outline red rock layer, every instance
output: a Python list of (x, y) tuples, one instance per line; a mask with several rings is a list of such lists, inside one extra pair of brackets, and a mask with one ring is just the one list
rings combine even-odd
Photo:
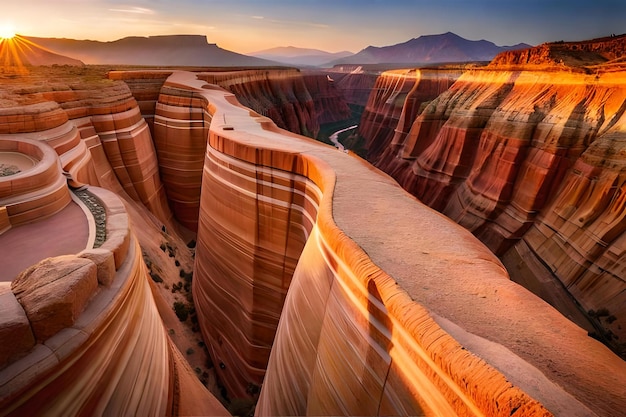
[(393, 152), (397, 150), (397, 144), (402, 143), (416, 117), (421, 113), (426, 104), (448, 89), (460, 75), (460, 71), (399, 70), (384, 72), (377, 80), (364, 111), (359, 128), (359, 134), (365, 138), (368, 151), (368, 160), (374, 163), (383, 157), (383, 153), (388, 153), (389, 157), (393, 157)]
[(316, 114), (316, 120), (321, 124), (336, 122), (350, 118), (351, 112), (341, 90), (339, 90), (333, 80), (329, 79), (327, 75), (314, 72), (305, 72), (302, 76), (306, 87), (312, 97)]
[[(539, 259), (555, 273), (586, 310), (606, 308), (617, 317), (624, 317), (626, 286), (620, 260), (622, 230), (613, 226), (621, 211), (622, 142), (626, 93), (623, 72), (611, 72), (590, 76), (565, 72), (515, 72), (481, 70), (467, 72), (447, 91), (435, 99), (414, 121), (409, 133), (404, 139), (400, 136), (375, 164), (395, 177), (402, 186), (422, 201), (469, 229), (498, 254), (502, 254), (523, 237)], [(618, 324), (606, 323), (605, 327), (626, 337)], [(389, 116), (388, 128), (399, 125)], [(376, 143), (375, 131), (369, 141)]]
[(311, 137), (316, 137), (319, 130), (319, 123), (314, 102), (299, 71), (295, 69), (285, 69), (283, 70), (255, 70), (213, 73), (201, 76), (207, 82), (218, 85), (235, 94), (241, 103), (260, 114), (269, 117), (280, 127), (296, 133)]
[[(110, 191), (88, 186), (107, 213), (98, 220), (106, 222), (106, 230), (96, 232), (92, 215), (81, 216), (77, 221), (91, 219), (87, 248), (79, 253), (47, 259), (26, 269), (16, 282), (0, 285), (0, 415), (151, 415), (158, 416), (189, 412), (227, 414), (182, 361), (168, 337), (155, 304), (141, 250), (132, 230), (125, 205), (152, 220), (146, 205), (164, 221), (171, 217), (160, 183), (156, 156), (149, 131), (129, 90), (123, 83), (100, 80), (92, 84), (79, 75), (75, 79), (60, 71), (72, 85), (65, 85), (49, 74), (55, 68), (43, 70), (46, 82), (55, 83), (53, 88), (26, 77), (12, 92), (10, 85), (2, 84), (3, 108), (0, 112), (0, 152), (18, 152), (32, 157), (34, 166), (20, 173), (0, 178), (0, 233), (17, 223), (16, 207), (29, 215), (29, 227), (37, 227), (37, 220), (46, 215), (59, 222), (50, 207), (66, 205), (71, 193), (67, 185), (97, 184), (110, 188), (126, 199), (124, 203)], [(91, 248), (97, 232), (105, 239), (98, 248)], [(197, 406), (179, 405), (190, 396), (198, 402)], [(60, 245), (55, 236), (44, 236), (48, 245)], [(19, 226), (9, 232), (19, 233)], [(60, 222), (70, 221), (66, 215)]]
[(161, 88), (172, 71), (156, 70), (147, 70), (140, 73), (127, 71), (110, 71), (107, 75), (110, 80), (123, 80), (130, 90), (138, 105), (142, 115), (150, 127), (151, 130), (154, 134), (153, 125), (154, 119), (156, 112), (156, 106), (161, 90)]
[(559, 42), (547, 43), (523, 50), (507, 51), (500, 54), (490, 63), (490, 67), (495, 67), (527, 65), (580, 67), (597, 64), (602, 64), (608, 61), (619, 60), (626, 54), (626, 35), (621, 35), (576, 42)]
[(154, 141), (158, 156), (160, 173), (166, 192), (168, 201), (176, 219), (190, 230), (196, 231), (198, 223), (198, 214), (200, 202), (200, 190), (202, 179), (202, 171), (204, 164), (204, 157), (211, 117), (204, 109), (205, 103), (201, 96), (195, 95), (191, 92), (166, 83), (162, 89), (157, 103), (154, 124)]
[[(193, 74), (176, 73), (168, 80), (204, 96), (212, 119), (204, 174), (194, 282), (194, 298), (202, 331), (209, 342), (222, 380), (232, 398), (251, 393), (261, 374), (269, 345), (260, 345), (271, 338), (278, 311), (282, 311), (256, 411), (257, 415), (456, 415), (582, 415), (594, 412), (608, 416), (625, 407), (622, 391), (626, 364), (537, 297), (510, 281), (498, 259), (466, 231), (416, 201), (390, 180), (359, 160), (334, 149), (279, 130), (269, 120), (240, 106), (230, 94), (198, 81)], [(292, 279), (288, 274), (292, 258), (299, 258)], [(291, 284), (282, 308), (283, 285)]]
[(0, 133), (19, 134), (23, 137), (41, 140), (52, 146), (60, 157), (62, 166), (76, 182), (111, 187), (121, 186), (131, 198), (142, 203), (158, 217), (166, 221), (172, 216), (166, 201), (164, 190), (159, 177), (158, 165), (150, 132), (128, 87), (123, 83), (104, 80), (94, 86), (78, 81), (71, 86), (65, 84), (31, 94), (27, 87), (17, 92), (29, 95), (29, 100), (38, 102), (24, 106), (9, 106), (0, 113)]
[(16, 174), (7, 176), (0, 176), (0, 204), (6, 216), (7, 223), (0, 230), (4, 230), (8, 227), (21, 225), (54, 215), (60, 211), (70, 203), (71, 199), (57, 156), (51, 147), (34, 140), (1, 140), (0, 145), (0, 152), (12, 152), (26, 156), (34, 161), (34, 166)]
[[(259, 151), (245, 160), (223, 154), (223, 145), (219, 137), (213, 136), (205, 163), (197, 247), (194, 286), (194, 301), (202, 317), (200, 321), (203, 334), (211, 344), (210, 350), (214, 363), (219, 364), (218, 372), (231, 398), (246, 396), (250, 384), (261, 385), (285, 297), (298, 259), (315, 221), (320, 194), (319, 189), (307, 178), (290, 172), (263, 166), (265, 159), (277, 156)], [(297, 166), (298, 160), (285, 154), (285, 166)]]

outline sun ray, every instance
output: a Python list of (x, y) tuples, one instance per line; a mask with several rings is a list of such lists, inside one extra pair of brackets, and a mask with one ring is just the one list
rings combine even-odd
[(19, 35), (15, 35), (10, 38), (0, 38), (0, 66), (4, 73), (19, 74), (23, 74), (29, 72), (22, 58), (23, 53), (19, 52), (28, 44)]

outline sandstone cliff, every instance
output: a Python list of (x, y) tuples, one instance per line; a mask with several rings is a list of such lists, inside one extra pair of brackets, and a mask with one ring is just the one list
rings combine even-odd
[[(148, 229), (172, 229), (170, 248), (176, 245), (175, 227), (159, 177), (159, 169), (150, 131), (127, 85), (104, 79), (101, 70), (89, 68), (44, 68), (4, 80), (0, 92), (0, 165), (7, 168), (0, 177), (0, 258), (3, 266), (1, 295), (3, 312), (0, 327), (0, 415), (144, 415), (229, 414), (202, 385), (166, 332), (167, 312), (157, 308), (155, 298), (163, 297), (149, 283), (155, 269), (167, 271), (167, 254), (160, 255), (159, 242)], [(186, 268), (191, 260), (176, 252)], [(189, 402), (189, 393), (193, 393), (195, 402)]]
[[(566, 415), (611, 414), (621, 409), (624, 362), (541, 300), (511, 281), (497, 259), (468, 233), (407, 195), (392, 181), (351, 156), (279, 130), (268, 119), (240, 106), (233, 97), (213, 86), (207, 86), (191, 74), (175, 73), (167, 82), (203, 96), (212, 118), (204, 172), (194, 284), (194, 296), (201, 326), (230, 397), (254, 394), (259, 380), (264, 380), (257, 415), (344, 414), (445, 414), (532, 415), (553, 413)], [(280, 319), (273, 345), (269, 343), (280, 311)], [(266, 375), (262, 377), (271, 345)], [(293, 260), (298, 259), (292, 276)]]
[(319, 123), (313, 100), (299, 71), (295, 69), (284, 69), (280, 70), (256, 70), (212, 73), (203, 76), (205, 81), (218, 85), (235, 94), (240, 102), (245, 106), (271, 119), (280, 127), (305, 136), (315, 137), (319, 130)]
[[(191, 415), (224, 412), (198, 383), (172, 344), (173, 312), (147, 275), (160, 269), (167, 281), (176, 269), (157, 258), (160, 251), (180, 259), (181, 245), (165, 196), (182, 188), (179, 201), (196, 202), (198, 229), (192, 289), (199, 327), (229, 398), (259, 397), (256, 415), (393, 415), (617, 415), (625, 408), (626, 363), (550, 306), (511, 280), (499, 260), (466, 230), (422, 204), (385, 175), (354, 156), (278, 128), (270, 119), (240, 104), (227, 87), (239, 91), (269, 88), (259, 100), (273, 104), (273, 94), (304, 102), (287, 106), (295, 119), (316, 113), (302, 77), (286, 69), (271, 74), (255, 71), (230, 72), (110, 73), (139, 92), (146, 78), (143, 113), (154, 117), (153, 136), (127, 86), (118, 81), (99, 81), (70, 88), (3, 86), (0, 149), (31, 153), (39, 163), (52, 154), (57, 173), (35, 190), (35, 201), (12, 193), (13, 184), (28, 186), (25, 173), (0, 178), (0, 211), (0, 239), (23, 227), (13, 221), (12, 204), (27, 201), (25, 211), (35, 208), (53, 220), (60, 210), (47, 199), (64, 171), (71, 189), (89, 183), (114, 190), (122, 199), (90, 185), (108, 210), (104, 246), (96, 250), (87, 238), (85, 254), (70, 254), (76, 274), (60, 273), (41, 287), (52, 295), (74, 293), (69, 315), (46, 314), (54, 309), (36, 309), (33, 302), (66, 303), (65, 297), (39, 297), (32, 268), (9, 289), (1, 288), (2, 305), (11, 306), (0, 335), (20, 335), (17, 351), (0, 350), (6, 367), (0, 371), (0, 414), (36, 414), (45, 409), (57, 414), (116, 413)], [(576, 221), (588, 218), (597, 237), (593, 251), (605, 271), (591, 267), (582, 273), (602, 273), (619, 264), (619, 245), (604, 253), (602, 244), (620, 232), (619, 197), (595, 200), (600, 204), (571, 207), (595, 189), (603, 197), (619, 183), (618, 169), (622, 101), (615, 94), (619, 73), (602, 74), (597, 90), (579, 87), (581, 74), (570, 74), (559, 84), (542, 74), (482, 70), (469, 72), (396, 72), (384, 76), (363, 129), (384, 133), (396, 153), (382, 149), (380, 161), (394, 168), (401, 179), (411, 165), (420, 162), (418, 175), (430, 164), (442, 169), (413, 181), (433, 200), (455, 190), (456, 176), (500, 178), (481, 167), (508, 167), (504, 145), (473, 149), (480, 131), (501, 128), (519, 143), (528, 135), (526, 177), (537, 178), (538, 185), (551, 181), (541, 162), (556, 160), (566, 191), (540, 200), (555, 213), (523, 211), (526, 187), (511, 187), (514, 226), (529, 228), (523, 242), (537, 253), (557, 254), (559, 269), (574, 269), (567, 263), (568, 243), (548, 235), (566, 236), (580, 248), (587, 248)], [(486, 242), (505, 248), (512, 237), (494, 225), (492, 214), (481, 229), (495, 238)], [(530, 91), (535, 100), (516, 101), (515, 90)], [(603, 103), (604, 121), (596, 128), (600, 115), (595, 101)], [(475, 180), (482, 197), (493, 189)], [(445, 130), (461, 144), (445, 145)], [(446, 188), (433, 181), (455, 175)], [(481, 154), (486, 163), (464, 166)], [(65, 257), (52, 270), (67, 271)], [(47, 153), (30, 151), (35, 140)], [(383, 124), (386, 117), (397, 122), (393, 129)], [(528, 120), (542, 120), (528, 133)], [(173, 203), (174, 213), (192, 214)], [(557, 148), (559, 159), (549, 156)]]
[[(623, 166), (622, 149), (626, 95), (623, 73), (610, 66), (593, 75), (567, 70), (526, 70), (508, 71), (495, 66), (484, 69), (467, 71), (419, 112), (411, 111), (415, 104), (408, 101), (398, 104), (395, 113), (387, 109), (387, 103), (372, 95), (367, 112), (384, 115), (384, 119), (373, 122), (365, 117), (359, 130), (370, 143), (370, 159), (379, 167), (390, 174), (406, 189), (421, 200), (470, 230), (497, 254), (503, 255), (518, 243), (529, 247), (532, 255), (559, 279), (585, 311), (603, 311), (596, 325), (618, 352), (623, 350), (624, 327), (618, 323), (626, 317), (625, 280), (621, 270), (622, 230), (619, 219), (624, 207), (621, 197)], [(386, 81), (398, 74), (384, 74), (379, 81), (384, 90), (377, 95), (392, 95), (397, 89)], [(414, 115), (408, 123), (393, 116), (401, 112)], [(389, 137), (394, 129), (396, 134), (390, 143)]]
[(338, 88), (334, 81), (325, 74), (316, 72), (312, 73), (304, 72), (303, 77), (304, 83), (312, 98), (314, 107), (316, 114), (316, 119), (319, 124), (331, 123), (347, 119), (351, 117), (351, 111), (345, 98), (344, 99), (343, 91)]
[(544, 66), (557, 66), (584, 69), (584, 67), (622, 61), (626, 51), (626, 34), (618, 36), (614, 36), (579, 42), (553, 42), (526, 49), (501, 53), (489, 64), (493, 67), (512, 66)]

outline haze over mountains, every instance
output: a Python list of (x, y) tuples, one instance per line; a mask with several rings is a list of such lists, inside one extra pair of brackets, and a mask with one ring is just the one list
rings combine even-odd
[(278, 47), (251, 53), (250, 55), (256, 57), (288, 64), (296, 66), (322, 66), (327, 64), (332, 61), (353, 56), (354, 53), (347, 51), (332, 53), (316, 49), (300, 48), (291, 46), (285, 47)]
[(246, 55), (226, 50), (208, 42), (204, 35), (174, 35), (143, 37), (129, 37), (109, 42), (52, 38), (23, 37), (28, 40), (55, 53), (73, 58), (88, 64), (118, 64), (156, 66), (267, 66), (286, 65), (300, 67), (320, 66), (327, 67), (342, 64), (382, 64), (386, 63), (419, 65), (455, 62), (490, 61), (500, 52), (517, 49), (524, 49), (531, 46), (523, 43), (512, 46), (497, 46), (492, 42), (484, 40), (476, 41), (467, 40), (453, 33), (449, 32), (443, 34), (421, 36), (399, 44), (381, 47), (370, 46), (355, 54), (347, 51), (332, 53), (314, 49), (298, 48), (293, 46), (272, 48)]

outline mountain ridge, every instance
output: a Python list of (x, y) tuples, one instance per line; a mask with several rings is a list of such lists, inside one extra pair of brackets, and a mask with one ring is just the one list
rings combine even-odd
[(321, 66), (333, 60), (345, 58), (355, 54), (349, 51), (342, 51), (334, 53), (329, 52), (318, 49), (307, 48), (303, 48), (292, 46), (281, 46), (250, 53), (249, 55), (256, 57), (298, 66)]
[(347, 64), (370, 64), (391, 63), (426, 64), (456, 62), (489, 61), (503, 51), (530, 48), (529, 44), (521, 43), (511, 46), (498, 46), (490, 41), (484, 40), (472, 41), (450, 32), (434, 35), (423, 35), (398, 44), (380, 47), (369, 46), (360, 51), (353, 56), (333, 61), (330, 65)]
[(74, 57), (88, 64), (116, 64), (159, 66), (168, 65), (195, 66), (275, 66), (279, 63), (238, 53), (221, 48), (214, 43), (209, 43), (205, 35), (158, 35), (149, 37), (132, 36), (106, 42), (90, 40), (79, 40), (63, 38), (51, 38), (23, 37), (34, 43), (57, 53)]

